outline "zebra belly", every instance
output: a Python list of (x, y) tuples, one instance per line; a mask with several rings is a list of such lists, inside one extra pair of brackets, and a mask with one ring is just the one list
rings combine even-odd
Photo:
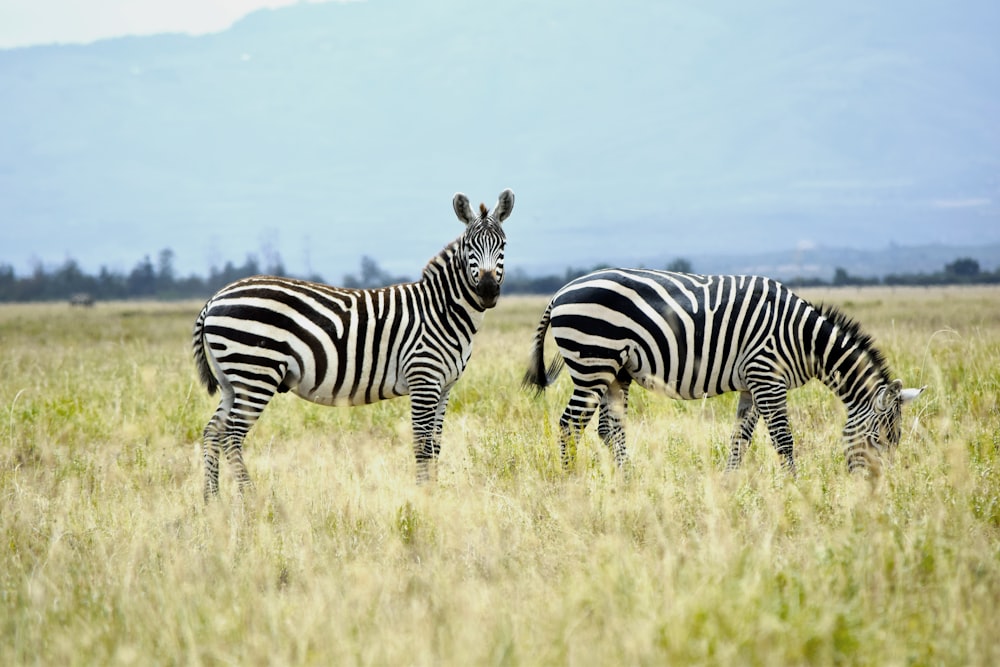
[(380, 401), (403, 396), (409, 392), (405, 390), (401, 391), (394, 386), (387, 391), (369, 393), (365, 391), (355, 393), (343, 392), (336, 394), (319, 391), (309, 391), (300, 384), (291, 389), (292, 393), (302, 398), (318, 404), (329, 406), (353, 406), (366, 405)]
[(289, 389), (298, 396), (315, 403), (332, 406), (359, 406), (406, 395), (410, 392), (406, 382), (395, 363), (384, 369), (374, 368), (366, 363), (355, 369), (353, 365), (348, 365), (348, 372), (340, 373), (330, 373), (318, 385), (313, 381), (299, 381)]
[(632, 379), (639, 385), (648, 390), (663, 394), (671, 398), (679, 400), (696, 400), (715, 396), (732, 391), (743, 390), (739, 383), (728, 373), (718, 382), (711, 377), (705, 382), (699, 385), (684, 383), (677, 373), (668, 373), (664, 376), (639, 370), (634, 371), (630, 369), (629, 372)]

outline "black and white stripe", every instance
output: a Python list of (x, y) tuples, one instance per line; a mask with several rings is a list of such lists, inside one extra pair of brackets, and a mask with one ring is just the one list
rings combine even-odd
[(324, 405), (359, 405), (409, 394), (418, 479), (426, 480), (439, 453), (442, 426), (448, 395), (470, 359), (473, 337), (480, 326), (486, 310), (496, 305), (503, 279), (505, 236), (501, 223), (512, 213), (514, 193), (505, 189), (491, 213), (483, 204), (477, 217), (464, 194), (456, 194), (452, 203), (458, 218), (466, 224), (466, 230), (427, 264), (419, 281), (370, 290), (348, 289), (283, 277), (258, 276), (240, 280), (222, 289), (207, 302), (195, 322), (192, 347), (200, 378), (211, 394), (221, 388), (221, 403), (204, 430), (205, 499), (217, 493), (220, 452), (225, 452), (241, 488), (251, 483), (242, 458), (242, 441), (276, 392), (289, 392)]
[[(794, 471), (793, 440), (787, 417), (786, 392), (816, 377), (834, 391), (848, 408), (844, 433), (848, 468), (873, 468), (878, 454), (893, 449), (900, 439), (901, 405), (915, 398), (923, 389), (903, 389), (901, 380), (891, 380), (884, 358), (855, 322), (830, 306), (816, 308), (774, 280), (755, 276), (706, 276), (647, 270), (609, 269), (588, 274), (561, 287), (547, 307), (535, 335), (525, 384), (543, 390), (566, 364), (575, 387), (560, 422), (563, 462), (571, 463), (581, 431), (599, 409), (598, 432), (620, 464), (627, 460), (623, 423), (631, 382), (679, 399), (699, 399), (733, 391), (741, 392), (727, 468), (738, 468), (760, 416), (765, 419), (773, 444), (790, 470)], [(560, 353), (546, 370), (544, 363), (544, 337), (550, 326)]]

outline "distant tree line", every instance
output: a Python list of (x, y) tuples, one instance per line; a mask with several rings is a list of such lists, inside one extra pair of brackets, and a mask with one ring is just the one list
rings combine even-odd
[[(255, 256), (250, 254), (240, 266), (228, 261), (222, 268), (213, 267), (207, 277), (192, 275), (181, 277), (175, 274), (173, 250), (160, 250), (155, 264), (147, 254), (128, 273), (116, 272), (104, 267), (95, 275), (85, 273), (74, 259), (67, 259), (61, 266), (48, 270), (38, 264), (29, 276), (18, 277), (10, 265), (0, 264), (0, 302), (18, 302), (63, 300), (86, 304), (101, 300), (206, 298), (228, 283), (254, 274), (288, 275), (279, 257), (275, 253), (265, 266)], [(837, 266), (830, 281), (814, 278), (794, 278), (783, 281), (790, 286), (860, 286), (871, 285), (902, 286), (907, 285), (1000, 284), (1000, 268), (992, 272), (983, 270), (975, 259), (964, 257), (945, 265), (942, 271), (931, 273), (899, 273), (877, 278), (854, 276)], [(589, 268), (571, 267), (562, 272), (532, 277), (521, 270), (511, 271), (505, 279), (504, 292), (510, 294), (551, 294), (570, 280), (607, 265), (600, 265)], [(345, 275), (337, 284), (347, 287), (366, 288), (383, 286), (409, 280), (407, 276), (395, 276), (382, 269), (373, 258), (365, 256), (361, 258), (359, 273)], [(694, 268), (689, 260), (677, 258), (662, 268), (690, 273)], [(313, 274), (303, 278), (323, 282), (323, 277)]]
[[(782, 280), (786, 285), (796, 287), (901, 286), (922, 286), (968, 284), (1000, 284), (1000, 268), (992, 272), (982, 270), (977, 260), (970, 258), (960, 258), (944, 266), (942, 271), (930, 273), (921, 272), (888, 274), (882, 278), (855, 276), (842, 267), (836, 267), (831, 280), (813, 277), (795, 277)], [(607, 265), (599, 265), (588, 269), (569, 267), (564, 273), (535, 277), (531, 277), (520, 271), (513, 272), (505, 280), (504, 291), (508, 293), (551, 294), (569, 281), (599, 268), (608, 268)], [(662, 268), (671, 271), (690, 272), (694, 270), (690, 260), (677, 258)]]
[(232, 281), (260, 273), (286, 275), (280, 260), (262, 267), (256, 257), (250, 254), (241, 266), (228, 261), (221, 269), (213, 266), (207, 278), (195, 275), (179, 278), (174, 269), (174, 252), (168, 248), (159, 253), (155, 264), (147, 254), (127, 274), (102, 267), (96, 275), (86, 274), (75, 260), (69, 259), (51, 271), (37, 264), (31, 274), (24, 277), (17, 277), (11, 265), (0, 264), (0, 302), (70, 300), (77, 296), (76, 302), (84, 303), (84, 294), (92, 300), (144, 299), (161, 299), (165, 300), (206, 297)]
[[(17, 277), (11, 265), (0, 264), (0, 302), (20, 302), (66, 300), (79, 305), (89, 305), (96, 301), (131, 299), (149, 299), (172, 300), (192, 298), (206, 298), (231, 282), (257, 274), (289, 276), (278, 253), (268, 253), (269, 261), (263, 265), (254, 254), (248, 255), (243, 263), (237, 265), (230, 261), (220, 268), (214, 266), (207, 277), (195, 275), (179, 277), (174, 268), (175, 253), (170, 249), (162, 249), (158, 255), (155, 264), (147, 254), (127, 273), (113, 271), (103, 266), (96, 275), (86, 274), (76, 260), (68, 259), (55, 269), (48, 270), (37, 264), (29, 276)], [(379, 287), (409, 280), (404, 276), (395, 276), (380, 268), (374, 258), (363, 256), (358, 274), (347, 274), (339, 284), (348, 287), (362, 288)], [(323, 283), (323, 276), (312, 274), (302, 278)]]
[(1000, 284), (1000, 267), (992, 272), (982, 270), (978, 261), (972, 258), (963, 257), (945, 265), (943, 270), (931, 273), (922, 272), (910, 273), (891, 273), (880, 278), (852, 276), (843, 267), (836, 267), (831, 282), (813, 278), (795, 278), (783, 281), (790, 285), (801, 286), (864, 286), (873, 285), (896, 286), (921, 286), (975, 284)]

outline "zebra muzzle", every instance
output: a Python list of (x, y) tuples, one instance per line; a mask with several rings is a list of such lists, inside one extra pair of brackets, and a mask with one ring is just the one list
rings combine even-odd
[(485, 274), (476, 287), (476, 292), (485, 308), (491, 308), (496, 305), (500, 292), (500, 285), (493, 274)]

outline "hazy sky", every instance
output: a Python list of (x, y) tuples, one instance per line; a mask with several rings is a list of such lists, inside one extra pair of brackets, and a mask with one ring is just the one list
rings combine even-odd
[[(300, 0), (1, 0), (0, 5), (0, 48), (57, 43), (85, 43), (107, 38), (128, 35), (144, 35), (168, 32), (199, 34), (224, 30), (247, 13), (266, 7), (272, 8), (295, 4)], [(321, 2), (330, 0), (307, 0), (313, 2)]]
[[(1000, 94), (1000, 0), (963, 0), (959, 3), (853, 0), (835, 3), (730, 0), (599, 3), (557, 0), (481, 3), (453, 0), (0, 0), (0, 146), (0, 262), (23, 275), (73, 259), (90, 274), (105, 266), (124, 273), (145, 255), (172, 248), (179, 275), (279, 254), (288, 271), (339, 279), (368, 254), (394, 275), (412, 275), (460, 229), (449, 204), (456, 190), (491, 205), (500, 189), (511, 186), (519, 197), (510, 232), (510, 267), (531, 272), (608, 263), (661, 265), (675, 258), (772, 252), (797, 259), (812, 247), (871, 250), (942, 243), (955, 247), (1000, 242), (1000, 139), (996, 120)], [(204, 37), (128, 39), (75, 49), (43, 46), (176, 32)]]

